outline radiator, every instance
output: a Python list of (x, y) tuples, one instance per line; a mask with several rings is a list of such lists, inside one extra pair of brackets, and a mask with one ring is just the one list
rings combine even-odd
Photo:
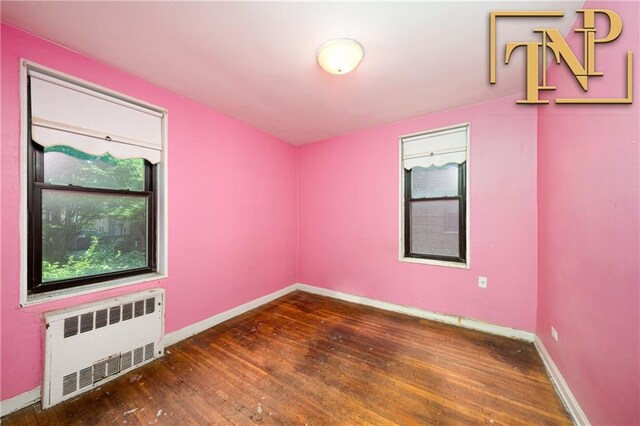
[(164, 289), (157, 289), (124, 295), (116, 298), (45, 313), (45, 344), (44, 381), (42, 391), (42, 406), (46, 409), (58, 403), (90, 390), (112, 379), (150, 362), (163, 355), (164, 315)]

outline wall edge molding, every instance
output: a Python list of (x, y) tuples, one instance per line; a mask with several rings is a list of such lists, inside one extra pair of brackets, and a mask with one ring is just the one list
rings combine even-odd
[(534, 344), (542, 360), (546, 370), (559, 396), (575, 423), (580, 426), (590, 426), (591, 424), (569, 387), (547, 350), (540, 338), (536, 334)]
[[(588, 419), (570, 390), (566, 382), (541, 341), (534, 333), (499, 325), (462, 317), (429, 311), (414, 307), (390, 303), (364, 297), (300, 283), (295, 283), (273, 292), (175, 331), (164, 334), (165, 347), (168, 347), (216, 325), (268, 303), (291, 292), (298, 290), (358, 304), (436, 321), (502, 336), (533, 342), (558, 393), (577, 425), (591, 426)], [(0, 402), (0, 415), (4, 416), (38, 402), (41, 398), (41, 386)]]
[(363, 305), (379, 308), (385, 310), (427, 319), (476, 330), (507, 337), (533, 342), (535, 337), (535, 333), (481, 321), (458, 316), (434, 312), (414, 307), (404, 305), (400, 305), (345, 293), (300, 283), (298, 283), (294, 286), (299, 290)]
[(274, 292), (257, 298), (253, 300), (195, 323), (175, 331), (165, 334), (164, 339), (165, 347), (172, 345), (230, 319), (270, 302), (291, 292), (297, 289), (295, 283)]
[(39, 386), (34, 389), (4, 400), (0, 401), (0, 416), (3, 417), (9, 414), (19, 410), (39, 401), (40, 401), (41, 397), (41, 386)]

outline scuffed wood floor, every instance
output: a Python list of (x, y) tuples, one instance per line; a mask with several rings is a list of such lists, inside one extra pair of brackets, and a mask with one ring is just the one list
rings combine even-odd
[(572, 424), (547, 375), (533, 344), (358, 305), (297, 291), (168, 348), (165, 357), (108, 383), (88, 394), (43, 411), (36, 404), (1, 419), (4, 425), (67, 424), (248, 424), (252, 423), (314, 425), (345, 424), (401, 424), (405, 425), (464, 424)]

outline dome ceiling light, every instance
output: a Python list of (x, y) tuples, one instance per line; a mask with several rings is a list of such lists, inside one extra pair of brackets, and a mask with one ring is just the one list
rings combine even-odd
[(319, 65), (326, 71), (331, 74), (339, 75), (348, 73), (356, 68), (362, 60), (364, 55), (363, 47), (355, 40), (348, 38), (337, 38), (328, 41), (319, 48), (317, 54), (317, 60)]

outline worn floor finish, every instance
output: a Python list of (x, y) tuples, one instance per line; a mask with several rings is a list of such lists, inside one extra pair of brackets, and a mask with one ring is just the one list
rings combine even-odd
[(552, 385), (532, 344), (300, 292), (295, 292), (168, 348), (165, 357), (115, 380), (84, 396), (43, 411), (36, 404), (2, 419), (4, 425), (25, 424), (146, 424), (153, 423), (184, 424), (373, 424), (377, 425), (392, 424), (572, 424)]

